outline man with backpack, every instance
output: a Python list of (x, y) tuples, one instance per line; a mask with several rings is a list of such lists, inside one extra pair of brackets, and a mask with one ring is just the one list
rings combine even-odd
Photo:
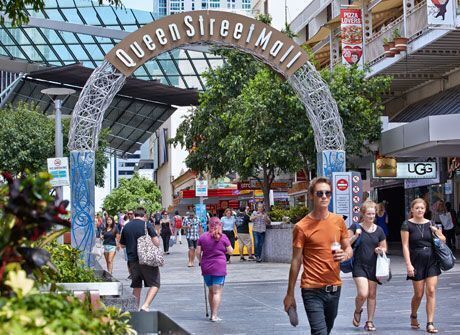
[(137, 253), (138, 241), (140, 237), (145, 235), (145, 227), (153, 242), (159, 248), (160, 242), (155, 230), (150, 223), (146, 223), (146, 216), (144, 208), (139, 207), (134, 212), (134, 219), (128, 222), (124, 227), (121, 234), (120, 243), (121, 247), (126, 248), (128, 261), (128, 265), (131, 275), (133, 293), (139, 308), (142, 285), (143, 281), (145, 287), (150, 287), (144, 302), (140, 310), (149, 311), (149, 307), (160, 287), (160, 272), (158, 266), (151, 266), (139, 264), (138, 251)]
[[(182, 233), (181, 233), (183, 221), (181, 216), (179, 215), (179, 211), (175, 210), (175, 215), (173, 219), (174, 225), (174, 231), (175, 229), (174, 235), (174, 239), (177, 241), (178, 240), (181, 245), (182, 243), (181, 239)], [(177, 240), (177, 235), (179, 235), (179, 237)]]

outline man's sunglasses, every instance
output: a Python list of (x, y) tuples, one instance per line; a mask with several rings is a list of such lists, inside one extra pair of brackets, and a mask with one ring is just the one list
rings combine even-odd
[(322, 198), (323, 196), (327, 196), (325, 197), (330, 198), (332, 194), (332, 192), (330, 191), (316, 191), (316, 193), (315, 193), (317, 197)]
[(133, 215), (135, 213), (131, 212), (128, 212), (128, 215)]

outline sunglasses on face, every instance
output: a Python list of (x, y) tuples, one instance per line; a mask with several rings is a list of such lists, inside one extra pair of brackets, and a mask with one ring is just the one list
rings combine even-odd
[(315, 193), (317, 197), (322, 198), (323, 196), (327, 196), (325, 197), (330, 198), (332, 194), (332, 192), (330, 191), (316, 191)]

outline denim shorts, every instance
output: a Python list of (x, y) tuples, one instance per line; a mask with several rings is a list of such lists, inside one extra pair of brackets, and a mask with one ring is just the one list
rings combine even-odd
[(116, 246), (110, 245), (105, 245), (103, 246), (104, 248), (104, 252), (107, 253), (116, 252)]
[(204, 275), (203, 275), (204, 280), (207, 286), (209, 287), (215, 285), (219, 285), (223, 286), (225, 281), (225, 276)]

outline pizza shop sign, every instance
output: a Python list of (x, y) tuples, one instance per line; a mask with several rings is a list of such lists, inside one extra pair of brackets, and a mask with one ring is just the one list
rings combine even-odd
[(145, 26), (127, 37), (107, 54), (106, 59), (125, 75), (129, 76), (140, 66), (150, 59), (175, 48), (192, 44), (204, 44), (211, 43), (217, 45), (229, 45), (242, 49), (267, 62), (286, 77), (290, 76), (306, 62), (308, 58), (305, 52), (292, 40), (282, 33), (261, 22), (255, 23), (253, 19), (239, 15), (218, 11), (195, 11), (168, 16)]

